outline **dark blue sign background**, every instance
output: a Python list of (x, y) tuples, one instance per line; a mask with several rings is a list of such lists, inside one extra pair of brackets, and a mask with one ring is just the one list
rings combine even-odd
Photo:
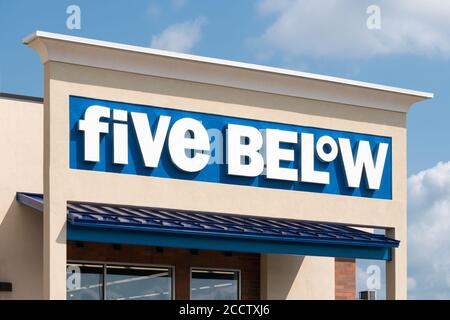
[[(70, 96), (69, 100), (70, 110), (70, 168), (77, 169), (178, 179), (251, 186), (281, 189), (297, 190), (323, 193), (387, 199), (392, 199), (392, 188), (391, 177), (392, 173), (391, 156), (391, 138), (379, 136), (299, 126), (202, 113), (156, 107)], [(269, 128), (315, 134), (315, 142), (323, 135), (328, 135), (334, 138), (349, 138), (355, 155), (358, 140), (365, 140), (370, 142), (372, 153), (375, 158), (379, 142), (387, 143), (389, 146), (380, 188), (376, 190), (368, 190), (365, 173), (363, 173), (360, 188), (350, 188), (346, 186), (345, 174), (340, 155), (331, 163), (320, 162), (316, 157), (315, 170), (326, 171), (330, 172), (330, 183), (326, 185), (298, 182), (292, 182), (268, 179), (264, 175), (254, 178), (231, 176), (227, 174), (226, 164), (209, 164), (201, 171), (197, 173), (187, 173), (177, 168), (171, 161), (167, 145), (167, 140), (162, 152), (159, 166), (155, 168), (146, 168), (143, 162), (130, 114), (128, 114), (128, 134), (129, 152), (127, 165), (113, 164), (113, 140), (112, 119), (102, 119), (103, 122), (110, 122), (110, 129), (108, 134), (101, 134), (100, 149), (100, 161), (96, 163), (84, 161), (84, 133), (78, 130), (78, 121), (84, 118), (85, 109), (93, 105), (97, 105), (134, 112), (147, 113), (153, 133), (159, 116), (164, 115), (171, 117), (171, 126), (178, 119), (189, 117), (201, 121), (206, 129), (218, 129), (222, 131), (225, 146), (225, 131), (227, 124), (235, 124), (251, 126), (261, 130)], [(282, 146), (295, 149), (295, 161), (283, 163), (280, 165), (299, 169), (299, 144)]]

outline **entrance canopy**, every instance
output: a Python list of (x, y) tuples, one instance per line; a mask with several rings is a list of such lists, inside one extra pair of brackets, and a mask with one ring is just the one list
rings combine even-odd
[[(241, 215), (182, 210), (74, 202), (68, 202), (67, 207), (67, 240), (100, 242), (107, 243), (159, 246), (198, 249), (266, 253), (370, 259), (390, 260), (393, 248), (399, 246), (399, 241), (377, 234), (366, 232), (341, 224)], [(17, 193), (18, 202), (43, 212), (43, 194)]]

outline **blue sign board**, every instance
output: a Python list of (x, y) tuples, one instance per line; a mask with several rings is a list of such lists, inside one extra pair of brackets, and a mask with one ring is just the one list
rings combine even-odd
[[(159, 107), (71, 96), (69, 100), (70, 116), (70, 169), (76, 169), (176, 179), (280, 189), (383, 199), (392, 199), (392, 149), (391, 138), (387, 137), (263, 121)], [(202, 144), (201, 137), (205, 137), (205, 131), (210, 145)], [(258, 154), (245, 151), (248, 145), (250, 149), (254, 145)], [(261, 148), (258, 143), (263, 140)]]

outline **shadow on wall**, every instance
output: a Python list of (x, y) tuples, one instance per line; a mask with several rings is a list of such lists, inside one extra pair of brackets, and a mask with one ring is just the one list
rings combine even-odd
[(18, 203), (15, 198), (15, 193), (12, 197), (10, 205), (3, 219), (0, 223), (0, 281), (11, 282), (13, 287), (13, 292), (0, 292), (0, 300), (7, 299), (42, 299), (42, 286), (43, 220), (42, 213)]
[(285, 255), (283, 264), (284, 264), (288, 267), (284, 269), (284, 275), (283, 280), (287, 284), (284, 287), (286, 288), (286, 292), (283, 292), (283, 299), (288, 299), (290, 294), (292, 290), (292, 286), (296, 281), (296, 279), (300, 273), (301, 275), (302, 266), (305, 260), (305, 256)]
[[(280, 255), (270, 255), (270, 257), (263, 255), (262, 261), (265, 261), (267, 269), (262, 267), (261, 274), (264, 278), (263, 272), (270, 272), (270, 279), (268, 284), (270, 289), (266, 294), (268, 299), (272, 299), (283, 300), (296, 298), (292, 294), (293, 287), (300, 272), (306, 256), (290, 255)], [(267, 279), (261, 281), (267, 283)]]
[[(253, 91), (247, 91), (233, 88), (207, 84), (194, 83), (186, 81), (154, 77), (135, 74), (127, 74), (116, 71), (98, 69), (93, 73), (93, 68), (80, 66), (75, 66), (64, 64), (64, 68), (53, 68), (55, 79), (68, 82), (77, 83), (134, 91), (181, 97), (186, 98), (213, 101), (234, 104), (226, 107), (232, 112), (232, 108), (238, 109), (242, 105), (301, 113), (324, 117), (387, 125), (402, 128), (406, 128), (406, 118), (397, 112), (386, 111), (368, 108), (364, 108), (364, 113), (360, 107), (350, 106), (337, 108), (335, 103), (297, 98)], [(159, 107), (168, 107), (161, 104)], [(101, 97), (88, 97), (92, 99)], [(70, 73), (67, 69), (73, 69)]]

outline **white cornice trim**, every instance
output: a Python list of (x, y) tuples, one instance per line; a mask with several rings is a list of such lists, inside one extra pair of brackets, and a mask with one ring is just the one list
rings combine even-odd
[(407, 112), (413, 103), (434, 97), (432, 93), (422, 92), (375, 84), (278, 68), (205, 57), (121, 44), (39, 31), (37, 31), (22, 39), (24, 43), (35, 50), (40, 56), (42, 63), (49, 61), (55, 61), (148, 75), (217, 85), (270, 93), (352, 105), (402, 112)]

